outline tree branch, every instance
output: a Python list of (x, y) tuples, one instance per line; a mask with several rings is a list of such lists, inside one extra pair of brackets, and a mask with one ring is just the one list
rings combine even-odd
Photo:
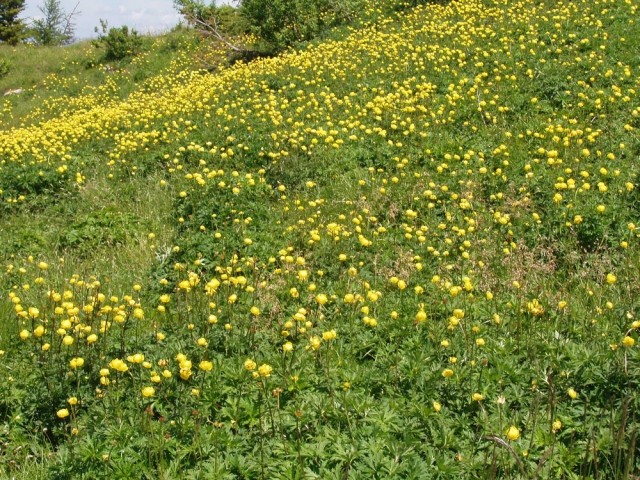
[(247, 53), (251, 51), (232, 43), (223, 35), (220, 32), (217, 20), (214, 14), (211, 18), (210, 22), (204, 20), (200, 18), (195, 14), (186, 11), (184, 14), (188, 22), (200, 27), (199, 30), (205, 34), (214, 36), (217, 39), (223, 43), (233, 51), (241, 53)]

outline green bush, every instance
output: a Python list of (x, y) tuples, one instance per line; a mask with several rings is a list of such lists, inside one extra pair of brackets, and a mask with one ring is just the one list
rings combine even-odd
[(11, 68), (11, 67), (8, 61), (4, 59), (0, 59), (0, 79), (5, 77), (9, 72)]
[(63, 248), (72, 248), (81, 253), (88, 253), (97, 247), (103, 245), (109, 245), (111, 246), (123, 244), (132, 231), (134, 220), (133, 216), (129, 214), (124, 214), (111, 209), (91, 213), (85, 217), (79, 219), (71, 225), (69, 227), (61, 238), (60, 243)]
[(137, 55), (142, 49), (142, 39), (135, 29), (129, 29), (126, 25), (118, 28), (113, 27), (108, 29), (107, 22), (101, 19), (101, 31), (96, 28), (96, 32), (101, 32), (97, 40), (93, 42), (94, 47), (99, 48), (104, 48), (103, 60), (107, 61), (120, 61)]
[(342, 0), (338, 1), (324, 0), (244, 0), (242, 4), (242, 13), (252, 27), (253, 31), (272, 46), (276, 51), (298, 42), (311, 40), (316, 37), (327, 28), (348, 22), (354, 17), (355, 13), (362, 5), (361, 0)]

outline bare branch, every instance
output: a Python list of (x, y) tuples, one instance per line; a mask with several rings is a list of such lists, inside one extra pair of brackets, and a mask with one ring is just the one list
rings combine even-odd
[(235, 52), (246, 53), (250, 51), (230, 42), (225, 36), (220, 33), (220, 29), (215, 15), (211, 18), (210, 22), (205, 21), (194, 14), (185, 12), (184, 14), (189, 22), (200, 27), (199, 29), (202, 33), (213, 36)]
[(64, 20), (64, 25), (62, 31), (64, 36), (70, 40), (72, 39), (75, 28), (73, 22), (74, 17), (81, 14), (81, 12), (77, 10), (79, 6), (80, 2), (78, 2), (70, 13), (65, 15)]
[(490, 435), (482, 437), (483, 439), (492, 441), (503, 447), (509, 451), (512, 456), (516, 461), (519, 467), (521, 475), (526, 478), (526, 473), (524, 465), (522, 461), (519, 457), (515, 451), (512, 446), (503, 439), (495, 435)]

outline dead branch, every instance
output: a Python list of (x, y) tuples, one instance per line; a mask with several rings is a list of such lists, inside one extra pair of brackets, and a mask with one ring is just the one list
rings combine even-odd
[(526, 478), (526, 473), (524, 465), (522, 461), (519, 457), (515, 451), (512, 446), (503, 439), (495, 435), (481, 437), (486, 440), (492, 441), (505, 448), (512, 456), (516, 461), (520, 470), (521, 475)]

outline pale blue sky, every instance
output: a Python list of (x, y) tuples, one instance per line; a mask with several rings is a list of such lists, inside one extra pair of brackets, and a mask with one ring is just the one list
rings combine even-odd
[[(174, 6), (173, 0), (105, 0), (101, 1), (89, 0), (60, 0), (65, 11), (71, 12), (77, 3), (79, 13), (75, 20), (77, 40), (95, 37), (94, 28), (99, 25), (100, 18), (107, 20), (110, 27), (118, 27), (125, 25), (135, 28), (139, 33), (156, 33), (168, 30), (179, 22), (181, 18)], [(25, 10), (22, 16), (26, 18), (36, 18), (41, 14), (37, 7), (43, 4), (42, 0), (27, 0)]]

